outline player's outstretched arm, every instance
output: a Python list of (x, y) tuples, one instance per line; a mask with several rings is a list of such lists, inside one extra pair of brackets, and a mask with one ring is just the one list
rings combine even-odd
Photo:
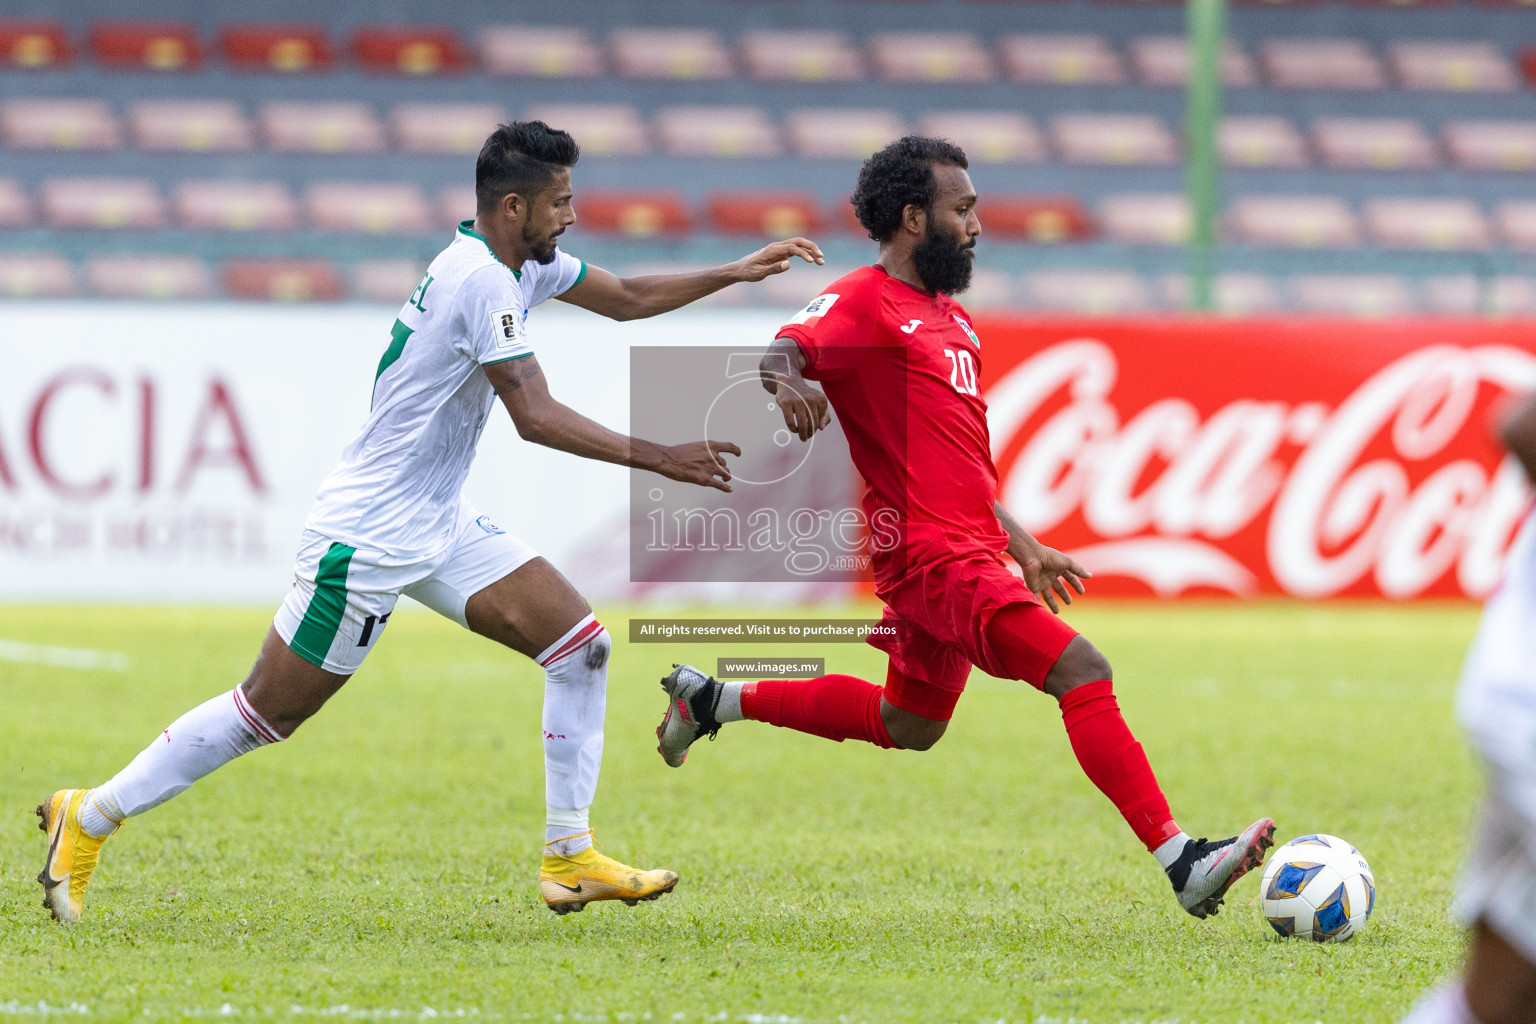
[(798, 237), (773, 243), (732, 263), (699, 272), (623, 278), (590, 264), (585, 278), (558, 298), (618, 321), (646, 318), (677, 309), (735, 283), (755, 282), (789, 270), (795, 256), (818, 266), (824, 262), (823, 254), (815, 242)]
[(1026, 531), (1000, 503), (995, 503), (995, 513), (1010, 538), (1008, 553), (1020, 565), (1026, 585), (1053, 613), (1060, 614), (1059, 602), (1071, 605), (1074, 591), (1079, 595), (1085, 592), (1083, 581), (1093, 575), (1062, 552), (1042, 544)]
[(667, 446), (620, 434), (578, 413), (551, 397), (545, 378), (534, 356), (529, 355), (485, 366), (484, 371), (511, 416), (520, 436), (528, 441), (586, 458), (652, 471), (671, 479), (729, 491), (731, 474), (722, 455), (740, 455), (740, 449), (730, 442), (706, 441)]
[(805, 442), (818, 430), (827, 427), (831, 421), (827, 397), (819, 390), (812, 387), (802, 374), (806, 361), (803, 353), (793, 339), (781, 336), (774, 340), (760, 362), (760, 380), (767, 391), (774, 396), (788, 428)]
[(1500, 431), (1501, 440), (1505, 447), (1522, 465), (1531, 479), (1536, 482), (1536, 395), (1532, 395), (1517, 404), (1509, 415), (1505, 418)]

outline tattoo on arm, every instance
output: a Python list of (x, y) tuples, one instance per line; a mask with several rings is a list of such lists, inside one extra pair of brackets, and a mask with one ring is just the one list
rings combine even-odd
[(517, 359), (510, 369), (511, 373), (510, 377), (493, 386), (496, 393), (502, 396), (520, 389), (523, 383), (539, 375), (541, 371), (536, 361), (532, 359)]

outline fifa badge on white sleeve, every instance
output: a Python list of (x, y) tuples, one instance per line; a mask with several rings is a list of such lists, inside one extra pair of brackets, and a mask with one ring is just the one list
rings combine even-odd
[(522, 311), (514, 307), (492, 310), (489, 315), (498, 348), (512, 348), (521, 346), (524, 341)]
[(819, 318), (827, 313), (840, 296), (835, 293), (825, 293), (814, 299), (792, 319), (790, 323), (812, 326)]

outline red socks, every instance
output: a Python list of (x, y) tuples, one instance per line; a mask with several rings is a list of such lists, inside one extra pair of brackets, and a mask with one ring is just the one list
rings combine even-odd
[(1069, 690), (1059, 702), (1070, 743), (1086, 775), (1113, 803), (1148, 850), (1154, 850), (1179, 832), (1141, 745), (1134, 738), (1121, 713), (1110, 680), (1099, 680)]
[(832, 674), (813, 679), (789, 681), (769, 680), (744, 685), (741, 694), (742, 713), (748, 718), (838, 741), (857, 739), (885, 748), (894, 748), (881, 717), (882, 687), (849, 675)]

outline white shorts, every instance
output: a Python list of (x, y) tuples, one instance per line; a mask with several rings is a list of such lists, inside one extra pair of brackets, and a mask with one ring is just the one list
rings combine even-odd
[(340, 543), (306, 530), (296, 561), (294, 586), (273, 619), (277, 632), (295, 653), (329, 672), (348, 675), (356, 671), (381, 634), (400, 595), (405, 594), (466, 627), (465, 606), (471, 596), (537, 557), (535, 549), (497, 527), (465, 500), (461, 502), (452, 543), (435, 559), (401, 565), (385, 564), (381, 553)]
[(1456, 896), (1455, 913), (1466, 926), (1481, 919), (1504, 940), (1520, 951), (1526, 960), (1536, 964), (1536, 776), (1512, 774), (1493, 762), (1488, 762), (1489, 786), (1474, 832), (1472, 844)]

